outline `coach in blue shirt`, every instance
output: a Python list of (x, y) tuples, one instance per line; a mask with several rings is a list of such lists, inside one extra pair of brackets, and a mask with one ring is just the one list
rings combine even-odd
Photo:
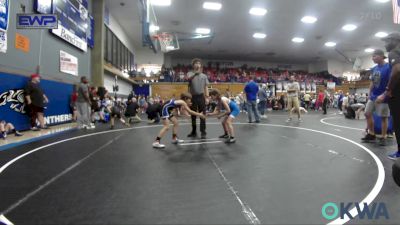
[(260, 122), (259, 113), (258, 115), (257, 106), (257, 95), (259, 91), (259, 86), (253, 81), (253, 77), (251, 77), (251, 79), (246, 85), (244, 89), (244, 91), (246, 94), (247, 102), (247, 106), (249, 123), (252, 123), (252, 111), (253, 111), (256, 121), (254, 122), (258, 123)]
[(382, 117), (382, 125), (381, 123), (382, 130), (382, 137), (379, 141), (380, 146), (385, 146), (386, 142), (388, 123), (388, 118), (390, 115), (389, 107), (387, 101), (380, 103), (376, 102), (377, 98), (385, 92), (387, 86), (390, 79), (391, 71), (390, 65), (384, 61), (386, 57), (385, 56), (383, 51), (378, 49), (374, 51), (372, 58), (377, 65), (372, 69), (371, 81), (369, 99), (366, 105), (365, 111), (365, 115), (367, 119), (368, 133), (362, 140), (366, 142), (375, 141), (376, 137), (375, 136), (373, 115), (374, 111), (379, 117)]

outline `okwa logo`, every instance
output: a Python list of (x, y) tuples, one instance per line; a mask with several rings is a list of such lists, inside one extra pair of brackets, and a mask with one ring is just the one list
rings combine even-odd
[(366, 203), (356, 203), (358, 202), (350, 203), (340, 203), (340, 207), (335, 203), (329, 202), (324, 204), (321, 210), (322, 215), (325, 219), (330, 220), (336, 219), (339, 216), (342, 220), (346, 216), (350, 219), (354, 218), (351, 213), (357, 213), (359, 219), (361, 220), (365, 219), (372, 220), (385, 219), (389, 219), (389, 214), (387, 209), (385, 203), (373, 203), (369, 205)]

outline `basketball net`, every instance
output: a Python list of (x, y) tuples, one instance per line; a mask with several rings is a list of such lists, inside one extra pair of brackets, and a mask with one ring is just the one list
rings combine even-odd
[(153, 38), (157, 40), (158, 40), (162, 52), (168, 52), (174, 50), (175, 50), (174, 43), (174, 35), (169, 33), (159, 33), (161, 34), (154, 35)]

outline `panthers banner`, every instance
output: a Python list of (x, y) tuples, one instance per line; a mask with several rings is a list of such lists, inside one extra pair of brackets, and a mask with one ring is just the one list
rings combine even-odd
[[(5, 120), (14, 124), (18, 130), (26, 130), (30, 128), (26, 104), (25, 106), (24, 87), (30, 79), (27, 77), (4, 73), (0, 73), (0, 120)], [(71, 114), (69, 106), (70, 96), (72, 92), (73, 88), (72, 84), (68, 84), (52, 81), (45, 80), (41, 79), (41, 86), (46, 95), (49, 99), (49, 103), (45, 111), (45, 117), (47, 125), (51, 125), (69, 122), (71, 121)]]

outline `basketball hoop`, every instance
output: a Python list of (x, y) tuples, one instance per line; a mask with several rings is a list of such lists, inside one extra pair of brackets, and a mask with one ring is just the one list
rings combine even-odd
[(179, 48), (179, 46), (177, 46), (177, 39), (175, 35), (170, 33), (163, 32), (155, 35), (153, 35), (153, 39), (156, 40), (158, 40), (159, 45), (160, 43), (160, 48), (162, 52), (168, 52), (174, 50), (178, 50)]

